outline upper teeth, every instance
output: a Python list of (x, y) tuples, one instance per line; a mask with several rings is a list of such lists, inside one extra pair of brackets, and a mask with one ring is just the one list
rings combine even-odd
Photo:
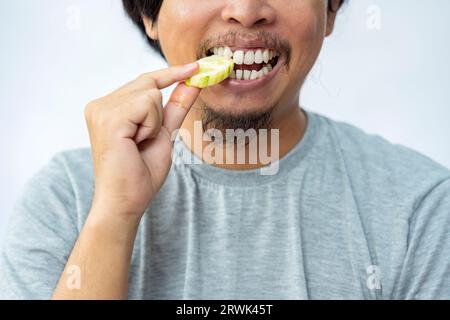
[(229, 47), (214, 47), (212, 50), (215, 55), (223, 56), (233, 60), (235, 64), (240, 65), (244, 64), (248, 65), (265, 63), (266, 64), (275, 57), (280, 56), (277, 52), (273, 50), (268, 49), (246, 50), (248, 51), (241, 50), (237, 50), (233, 52)]
[(245, 50), (237, 50), (233, 52), (230, 47), (215, 47), (210, 50), (216, 55), (225, 57), (228, 59), (233, 59), (235, 65), (246, 65), (261, 64), (259, 71), (255, 70), (246, 70), (242, 68), (236, 68), (231, 72), (230, 76), (232, 79), (245, 80), (253, 80), (261, 78), (265, 76), (271, 72), (273, 68), (269, 61), (276, 57), (280, 55), (276, 51), (268, 49)]

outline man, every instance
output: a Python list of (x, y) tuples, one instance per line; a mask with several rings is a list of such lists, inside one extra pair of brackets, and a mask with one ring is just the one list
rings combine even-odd
[[(342, 4), (340, 0), (223, 0), (217, 1), (179, 0), (123, 0), (127, 12), (172, 67), (142, 75), (114, 92), (89, 104), (85, 110), (92, 148), (60, 153), (30, 181), (16, 208), (4, 251), (1, 257), (0, 296), (12, 298), (98, 299), (408, 299), (450, 298), (450, 171), (418, 153), (362, 131), (348, 124), (336, 122), (299, 107), (299, 92), (320, 51), (324, 39), (332, 33), (335, 17)], [(198, 72), (198, 64), (190, 62), (214, 53), (232, 58), (236, 66), (231, 79), (202, 90), (187, 86), (182, 82)], [(163, 109), (160, 90), (177, 83), (169, 101)], [(248, 157), (242, 162), (236, 152), (243, 150)], [(173, 161), (171, 155), (175, 136), (176, 140)]]

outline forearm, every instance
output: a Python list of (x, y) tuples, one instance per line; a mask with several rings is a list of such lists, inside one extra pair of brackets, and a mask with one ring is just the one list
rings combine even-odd
[[(118, 217), (116, 220), (103, 218), (104, 214), (97, 209), (93, 208), (75, 245), (54, 293), (53, 299), (126, 299), (128, 288), (128, 276), (133, 247), (139, 222), (130, 218), (124, 218), (123, 213), (108, 212), (109, 217), (113, 216)], [(73, 288), (73, 277), (80, 277), (78, 280), (79, 288)]]

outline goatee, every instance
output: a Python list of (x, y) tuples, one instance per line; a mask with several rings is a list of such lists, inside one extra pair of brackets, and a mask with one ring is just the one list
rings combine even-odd
[(258, 133), (260, 129), (269, 129), (271, 124), (274, 106), (263, 112), (259, 111), (241, 114), (235, 114), (217, 111), (210, 107), (206, 106), (202, 111), (202, 122), (203, 132), (208, 132), (208, 130), (212, 129), (220, 131), (223, 137), (230, 142), (228, 138), (232, 138), (231, 140), (239, 139), (239, 134), (247, 134), (250, 139), (249, 133), (253, 132), (254, 134)]

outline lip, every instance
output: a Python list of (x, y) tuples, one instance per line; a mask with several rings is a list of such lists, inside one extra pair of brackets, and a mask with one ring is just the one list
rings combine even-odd
[(230, 41), (226, 40), (222, 42), (218, 43), (211, 43), (210, 49), (214, 47), (223, 47), (227, 46), (230, 48), (248, 49), (259, 48), (269, 48), (272, 46), (267, 43), (256, 37), (250, 38), (246, 38), (241, 36), (235, 38)]
[(276, 76), (285, 62), (284, 58), (280, 58), (277, 64), (273, 70), (268, 74), (262, 78), (257, 79), (253, 80), (241, 80), (233, 79), (229, 78), (225, 80), (218, 85), (211, 88), (226, 89), (238, 93), (253, 90), (264, 86), (268, 83)]

